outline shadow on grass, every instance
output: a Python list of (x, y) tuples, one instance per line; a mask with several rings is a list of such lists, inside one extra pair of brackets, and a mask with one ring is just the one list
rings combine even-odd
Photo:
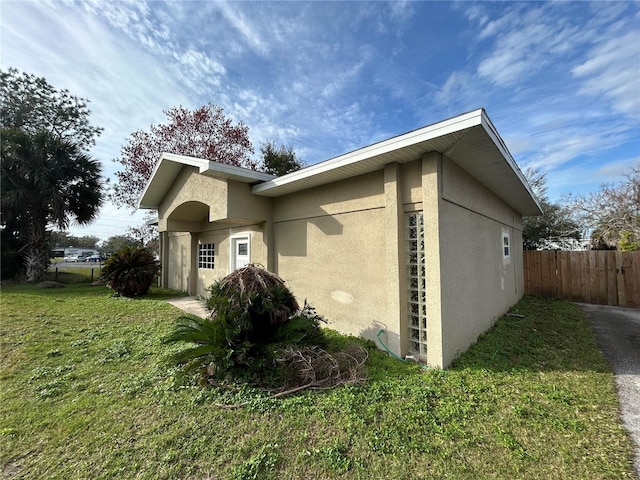
[(534, 372), (557, 371), (587, 371), (603, 373), (610, 373), (610, 369), (598, 348), (595, 337), (588, 319), (578, 306), (564, 300), (526, 295), (508, 314), (500, 318), (491, 329), (479, 337), (477, 342), (456, 360), (452, 366), (452, 370), (471, 369), (478, 369), (503, 372), (508, 371), (530, 371)]

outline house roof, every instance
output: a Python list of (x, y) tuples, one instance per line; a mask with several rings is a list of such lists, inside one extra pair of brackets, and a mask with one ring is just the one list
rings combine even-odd
[(524, 215), (538, 215), (542, 213), (539, 203), (496, 129), (483, 109), (478, 109), (374, 144), (342, 155), (295, 172), (252, 186), (253, 194), (275, 197), (378, 170), (392, 162), (404, 163), (419, 159), (426, 153), (435, 151), (444, 154), (520, 213)]
[(185, 165), (198, 167), (201, 174), (253, 184), (252, 194), (269, 197), (276, 197), (375, 171), (392, 162), (404, 163), (420, 159), (424, 154), (435, 151), (444, 154), (517, 211), (523, 215), (538, 215), (542, 213), (539, 203), (496, 129), (483, 109), (478, 109), (359, 149), (280, 177), (210, 161), (167, 153), (163, 153), (140, 199), (139, 208), (156, 208), (170, 187), (179, 171)]
[(267, 181), (276, 178), (272, 175), (248, 169), (197, 158), (169, 153), (162, 153), (160, 159), (153, 172), (140, 198), (138, 207), (144, 209), (156, 209), (173, 183), (180, 170), (185, 166), (197, 167), (200, 174), (217, 178), (227, 179), (250, 184)]

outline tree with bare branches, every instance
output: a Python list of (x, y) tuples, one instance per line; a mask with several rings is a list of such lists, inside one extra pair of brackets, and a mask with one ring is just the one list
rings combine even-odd
[(540, 216), (525, 217), (523, 221), (523, 249), (530, 250), (553, 249), (565, 244), (569, 241), (580, 239), (579, 225), (571, 217), (571, 213), (561, 204), (550, 201), (547, 194), (547, 185), (546, 174), (534, 168), (528, 168), (525, 172), (525, 176), (540, 202), (543, 212)]
[(568, 207), (580, 224), (592, 232), (591, 236), (592, 248), (612, 246), (622, 250), (640, 250), (640, 163), (625, 175), (625, 180), (618, 183), (611, 183), (603, 184), (598, 191), (583, 195), (570, 195), (565, 200)]

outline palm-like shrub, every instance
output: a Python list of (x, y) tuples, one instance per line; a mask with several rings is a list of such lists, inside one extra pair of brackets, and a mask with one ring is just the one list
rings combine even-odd
[(209, 289), (210, 296), (207, 302), (207, 307), (211, 312), (212, 318), (221, 317), (232, 317), (238, 329), (238, 337), (252, 342), (265, 343), (272, 339), (279, 327), (287, 322), (300, 309), (294, 296), (280, 277), (260, 266), (253, 264), (236, 270), (221, 280), (214, 283)]
[(253, 264), (237, 270), (212, 285), (209, 290), (210, 294), (207, 305), (212, 312), (209, 319), (199, 319), (191, 317), (180, 317), (172, 334), (165, 339), (166, 343), (186, 342), (192, 345), (174, 355), (175, 361), (187, 363), (190, 367), (207, 366), (207, 375), (222, 378), (229, 377), (264, 384), (278, 380), (280, 367), (277, 361), (279, 351), (291, 346), (325, 346), (326, 340), (318, 323), (323, 320), (307, 303), (301, 311), (291, 291), (278, 276), (259, 266)]
[(131, 297), (135, 297), (143, 295), (147, 293), (159, 269), (159, 264), (151, 252), (145, 248), (141, 247), (125, 247), (120, 250), (109, 257), (105, 263), (103, 268), (101, 277), (108, 287), (112, 289), (118, 296)]

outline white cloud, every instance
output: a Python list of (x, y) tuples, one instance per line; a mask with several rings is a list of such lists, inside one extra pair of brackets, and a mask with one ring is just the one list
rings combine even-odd
[(547, 177), (550, 186), (549, 191), (550, 200), (557, 201), (569, 193), (576, 194), (582, 194), (596, 191), (603, 183), (618, 183), (624, 180), (626, 174), (630, 172), (633, 168), (640, 168), (640, 157), (626, 158), (614, 162), (610, 162), (600, 167), (595, 166), (591, 163), (584, 162), (561, 170), (552, 170), (548, 172)]
[(407, 0), (398, 0), (390, 2), (391, 19), (395, 22), (401, 24), (405, 23), (407, 21), (414, 15), (415, 11), (413, 3)]
[(235, 8), (231, 3), (225, 2), (217, 2), (216, 4), (227, 20), (236, 30), (249, 45), (253, 49), (261, 55), (267, 55), (270, 50), (269, 45), (263, 40), (256, 27), (257, 27), (256, 23), (251, 23), (239, 9)]
[(566, 22), (557, 20), (552, 12), (544, 8), (524, 12), (513, 10), (486, 25), (480, 34), (480, 38), (495, 37), (494, 50), (479, 62), (477, 70), (478, 75), (501, 87), (524, 83), (550, 64), (564, 57), (573, 49), (577, 27)]
[[(92, 124), (103, 127), (104, 131), (92, 151), (92, 155), (101, 161), (104, 175), (109, 178), (118, 167), (111, 160), (116, 157), (127, 136), (135, 130), (147, 127), (163, 118), (162, 110), (186, 100), (177, 84), (154, 58), (122, 37), (119, 31), (110, 30), (85, 4), (23, 2), (3, 5), (2, 44), (2, 68), (15, 67), (23, 71), (45, 77), (55, 88), (67, 88), (74, 94), (88, 99)], [(80, 235), (96, 235), (103, 239), (141, 222), (143, 214), (122, 210), (107, 202), (103, 207), (99, 219), (87, 227), (71, 225), (70, 232)], [(121, 16), (117, 21), (124, 22)]]
[(467, 18), (469, 20), (477, 23), (479, 27), (484, 27), (489, 20), (489, 17), (483, 4), (479, 3), (475, 3), (471, 4), (465, 4), (465, 7), (463, 11), (464, 14)]
[[(2, 64), (47, 77), (48, 82), (91, 100), (92, 122), (106, 128), (93, 153), (103, 160), (107, 176), (118, 168), (111, 162), (130, 133), (165, 120), (162, 110), (181, 104), (190, 109), (209, 102), (222, 106), (229, 117), (246, 123), (255, 149), (266, 139), (291, 145), (309, 162), (319, 161), (443, 118), (484, 106), (520, 164), (536, 164), (555, 174), (570, 169), (586, 158), (590, 163), (637, 136), (637, 97), (638, 79), (632, 78), (634, 46), (638, 7), (628, 3), (466, 3), (450, 4), (407, 2), (282, 3), (274, 2), (117, 2), (100, 0), (77, 2), (4, 2), (1, 34)], [(119, 218), (106, 207), (104, 218)], [(443, 29), (426, 28), (441, 20)], [(460, 21), (473, 27), (460, 32)], [(583, 168), (594, 172), (593, 164)]]
[(471, 75), (463, 71), (454, 71), (447, 79), (435, 96), (435, 101), (440, 104), (445, 105), (450, 105), (461, 98), (469, 98), (474, 96), (476, 79)]
[(589, 53), (585, 61), (571, 70), (575, 77), (584, 80), (578, 93), (589, 96), (604, 96), (615, 110), (636, 119), (640, 118), (640, 30), (634, 29), (618, 37), (602, 39)]
[(356, 80), (366, 62), (362, 61), (350, 66), (345, 70), (338, 73), (322, 88), (321, 95), (324, 97), (332, 97), (336, 95), (348, 84), (356, 83)]
[(502, 16), (496, 19), (487, 22), (487, 17), (482, 17), (478, 18), (475, 14), (469, 17), (472, 21), (478, 19), (481, 26), (484, 26), (477, 37), (481, 39), (486, 39), (497, 35), (504, 31), (508, 28), (512, 28), (513, 24), (517, 23), (520, 13), (518, 10), (512, 9)]

